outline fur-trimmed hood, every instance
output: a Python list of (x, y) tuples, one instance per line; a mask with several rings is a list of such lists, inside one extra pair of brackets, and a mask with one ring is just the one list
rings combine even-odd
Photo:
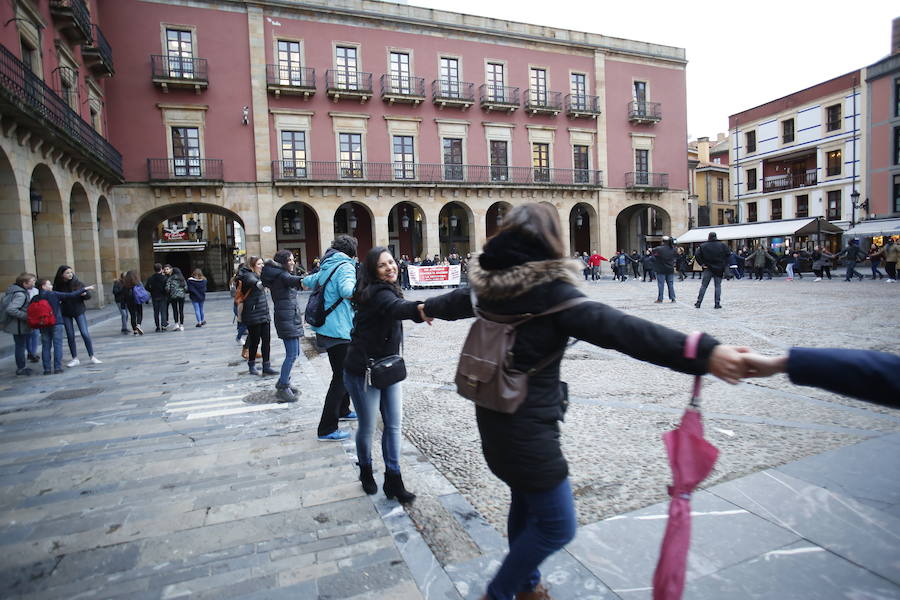
[(478, 298), (486, 300), (500, 300), (514, 298), (532, 290), (535, 286), (557, 280), (562, 280), (573, 285), (578, 285), (580, 273), (583, 267), (580, 262), (569, 258), (526, 262), (506, 269), (494, 270), (482, 269), (476, 257), (468, 263), (468, 277), (469, 283)]

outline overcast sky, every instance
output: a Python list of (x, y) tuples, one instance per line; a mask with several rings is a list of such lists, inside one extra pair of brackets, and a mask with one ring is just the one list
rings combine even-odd
[(691, 139), (727, 131), (728, 116), (875, 62), (890, 53), (891, 20), (900, 15), (900, 3), (888, 0), (857, 0), (849, 3), (803, 0), (785, 1), (761, 0), (743, 3), (692, 3), (669, 0), (644, 0), (593, 2), (578, 0), (409, 0), (407, 4), (582, 31), (685, 48), (687, 57), (688, 132)]

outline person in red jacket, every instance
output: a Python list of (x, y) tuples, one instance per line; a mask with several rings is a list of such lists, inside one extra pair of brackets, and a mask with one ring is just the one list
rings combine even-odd
[(601, 276), (601, 269), (600, 269), (602, 261), (609, 261), (597, 252), (595, 249), (589, 259), (588, 263), (591, 268), (592, 280), (597, 281)]

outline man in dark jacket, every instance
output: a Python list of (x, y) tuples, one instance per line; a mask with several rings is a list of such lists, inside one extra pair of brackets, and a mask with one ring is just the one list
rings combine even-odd
[(166, 289), (167, 276), (163, 272), (163, 267), (159, 262), (154, 265), (154, 274), (147, 279), (145, 286), (151, 297), (156, 332), (165, 331), (168, 326), (168, 305)]
[(282, 339), (286, 354), (276, 386), (279, 401), (290, 402), (296, 401), (297, 388), (290, 386), (290, 375), (293, 364), (299, 355), (301, 338), (303, 334), (302, 317), (298, 303), (298, 295), (302, 282), (302, 277), (294, 275), (295, 261), (293, 254), (288, 250), (279, 250), (272, 260), (266, 261), (261, 274), (261, 280), (271, 291), (275, 327), (278, 337)]
[(676, 254), (672, 240), (669, 236), (663, 236), (663, 243), (655, 248), (652, 253), (653, 254), (658, 287), (658, 297), (655, 303), (662, 303), (663, 299), (664, 283), (667, 288), (670, 302), (676, 302), (676, 297), (674, 289), (674, 277)]
[(851, 281), (852, 277), (856, 276), (862, 282), (863, 276), (855, 270), (856, 265), (866, 259), (866, 254), (859, 248), (859, 239), (854, 239), (849, 241), (847, 245), (836, 257), (845, 259), (846, 269), (845, 281)]
[(721, 309), (721, 289), (722, 279), (729, 264), (729, 256), (731, 252), (727, 245), (717, 239), (716, 232), (709, 232), (708, 241), (700, 246), (695, 256), (695, 260), (703, 267), (702, 281), (695, 307), (700, 308), (710, 280), (714, 279), (715, 301), (714, 309)]

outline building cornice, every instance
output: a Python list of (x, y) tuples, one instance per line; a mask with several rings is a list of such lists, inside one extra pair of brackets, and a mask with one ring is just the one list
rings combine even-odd
[(315, 112), (316, 111), (298, 109), (278, 108), (270, 108), (269, 111), (270, 114), (282, 114), (289, 115), (310, 116), (314, 116)]
[(200, 110), (205, 111), (209, 109), (209, 105), (187, 104), (161, 103), (157, 103), (157, 108), (165, 110)]

